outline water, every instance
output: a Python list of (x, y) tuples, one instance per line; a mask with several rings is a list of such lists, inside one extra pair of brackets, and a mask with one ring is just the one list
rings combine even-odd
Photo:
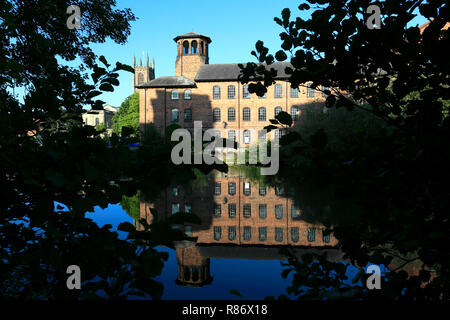
[[(163, 299), (241, 299), (238, 295), (230, 293), (230, 289), (240, 291), (244, 299), (262, 299), (268, 296), (278, 296), (286, 293), (286, 289), (292, 281), (292, 274), (284, 280), (281, 275), (284, 268), (280, 262), (287, 260), (278, 251), (284, 247), (294, 248), (298, 258), (304, 252), (320, 252), (327, 251), (330, 257), (336, 261), (340, 260), (340, 252), (335, 249), (336, 239), (322, 233), (324, 228), (320, 224), (310, 223), (301, 219), (302, 214), (294, 200), (288, 196), (284, 186), (267, 184), (261, 180), (250, 178), (240, 172), (232, 172), (228, 174), (214, 172), (205, 176), (200, 176), (188, 186), (173, 185), (164, 191), (153, 201), (144, 200), (143, 192), (119, 204), (111, 205), (104, 209), (96, 207), (94, 212), (87, 213), (87, 217), (91, 218), (99, 225), (111, 224), (114, 230), (122, 222), (132, 222), (139, 230), (143, 229), (137, 219), (146, 219), (149, 224), (153, 221), (153, 216), (150, 212), (150, 208), (157, 210), (159, 219), (164, 219), (177, 212), (192, 212), (199, 216), (203, 222), (199, 225), (190, 224), (174, 226), (184, 232), (189, 239), (176, 243), (176, 250), (160, 246), (157, 250), (167, 252), (169, 257), (161, 274), (155, 279), (164, 285)], [(123, 239), (127, 233), (118, 232)]]

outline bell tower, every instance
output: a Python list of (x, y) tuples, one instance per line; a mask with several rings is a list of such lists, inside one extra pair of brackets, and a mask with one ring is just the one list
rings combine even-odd
[(133, 81), (133, 93), (137, 92), (136, 91), (136, 86), (142, 84), (151, 80), (155, 79), (155, 62), (153, 58), (152, 63), (152, 64), (153, 65), (149, 66), (149, 58), (147, 53), (146, 64), (144, 67), (142, 64), (142, 59), (140, 59), (140, 61), (139, 65), (136, 65), (136, 59), (137, 58), (133, 57), (133, 66), (134, 70)]
[(174, 40), (177, 44), (177, 54), (175, 68), (175, 76), (182, 76), (187, 78), (193, 80), (201, 66), (205, 64), (209, 64), (209, 51), (208, 47), (212, 40), (208, 37), (197, 33), (191, 32), (175, 37)]

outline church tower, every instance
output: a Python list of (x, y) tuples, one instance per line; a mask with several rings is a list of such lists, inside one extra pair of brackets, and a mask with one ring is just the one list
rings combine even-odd
[(142, 59), (140, 59), (140, 64), (136, 66), (136, 59), (137, 58), (133, 57), (133, 66), (134, 70), (133, 81), (133, 93), (137, 92), (136, 91), (136, 85), (140, 85), (155, 79), (155, 62), (153, 58), (151, 68), (149, 65), (149, 58), (147, 53), (146, 65), (144, 67), (142, 64)]
[(174, 40), (177, 44), (177, 55), (175, 67), (175, 76), (182, 76), (189, 79), (194, 80), (195, 77), (198, 71), (203, 64), (209, 64), (209, 52), (208, 47), (212, 40), (208, 37), (197, 33), (191, 32), (175, 37)]

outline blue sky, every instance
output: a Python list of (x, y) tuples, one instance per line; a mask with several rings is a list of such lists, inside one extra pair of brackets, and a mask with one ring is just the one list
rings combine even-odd
[[(229, 0), (225, 1), (209, 0), (166, 0), (162, 1), (150, 0), (118, 0), (117, 8), (130, 8), (138, 19), (131, 23), (131, 33), (126, 44), (118, 45), (111, 41), (93, 46), (96, 55), (104, 55), (110, 63), (118, 61), (132, 65), (134, 54), (139, 64), (139, 59), (143, 57), (142, 52), (150, 55), (150, 64), (153, 57), (156, 65), (156, 77), (174, 75), (176, 52), (176, 45), (173, 38), (181, 34), (194, 31), (208, 36), (213, 40), (210, 46), (210, 63), (232, 63), (256, 61), (250, 53), (254, 48), (255, 42), (261, 39), (273, 54), (280, 48), (281, 42), (278, 34), (284, 30), (274, 22), (273, 18), (281, 16), (282, 9), (288, 7), (296, 17), (300, 12), (297, 7), (302, 1), (288, 0)], [(105, 94), (99, 97), (108, 104), (118, 107), (125, 98), (132, 93), (132, 74), (123, 72), (119, 78), (120, 84), (114, 92)], [(308, 13), (302, 12), (302, 16), (306, 18)]]

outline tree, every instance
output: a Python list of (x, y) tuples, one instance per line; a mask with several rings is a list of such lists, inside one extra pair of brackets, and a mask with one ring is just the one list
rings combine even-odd
[(135, 135), (137, 135), (139, 131), (139, 93), (134, 93), (125, 99), (125, 100), (121, 105), (119, 109), (116, 113), (113, 118), (113, 132), (120, 135), (122, 131), (122, 127), (126, 126), (132, 128)]
[[(333, 109), (359, 110), (373, 115), (383, 121), (375, 125), (379, 130), (360, 130), (354, 126), (338, 127), (339, 137), (328, 137), (329, 128), (325, 127), (310, 131), (292, 131), (282, 138), (281, 175), (297, 189), (297, 201), (304, 213), (304, 218), (322, 222), (339, 241), (339, 247), (350, 261), (361, 269), (369, 263), (390, 265), (391, 271), (383, 277), (383, 290), (371, 290), (344, 284), (345, 273), (341, 266), (330, 264), (325, 257), (315, 256), (324, 268), (319, 270), (310, 255), (299, 261), (291, 258), (289, 271), (294, 271), (294, 281), (288, 292), (300, 298), (325, 297), (362, 297), (366, 298), (448, 300), (450, 293), (450, 256), (445, 244), (450, 230), (448, 215), (449, 210), (450, 174), (448, 167), (450, 153), (446, 145), (450, 135), (449, 105), (450, 65), (445, 53), (450, 37), (445, 28), (449, 14), (448, 1), (391, 1), (377, 2), (382, 14), (381, 29), (368, 29), (366, 24), (368, 1), (358, 0), (326, 1), (309, 0), (298, 7), (300, 11), (312, 9), (310, 19), (292, 18), (290, 9), (283, 9), (281, 16), (274, 19), (284, 30), (280, 35), (282, 48), (273, 56), (260, 40), (252, 54), (268, 65), (252, 63), (242, 66), (242, 83), (252, 82), (248, 90), (261, 96), (274, 81), (275, 71), (269, 67), (275, 60), (284, 61), (290, 56), (291, 67), (286, 68), (292, 87), (303, 86), (309, 82), (319, 90), (327, 86), (326, 107)], [(423, 31), (409, 23), (418, 14), (431, 21)], [(421, 266), (418, 273), (408, 275), (403, 269), (416, 261)], [(292, 122), (288, 114), (282, 114), (273, 122), (286, 125)], [(363, 271), (354, 280), (358, 282)], [(311, 274), (317, 275), (311, 282)], [(399, 262), (394, 267), (394, 258)]]

